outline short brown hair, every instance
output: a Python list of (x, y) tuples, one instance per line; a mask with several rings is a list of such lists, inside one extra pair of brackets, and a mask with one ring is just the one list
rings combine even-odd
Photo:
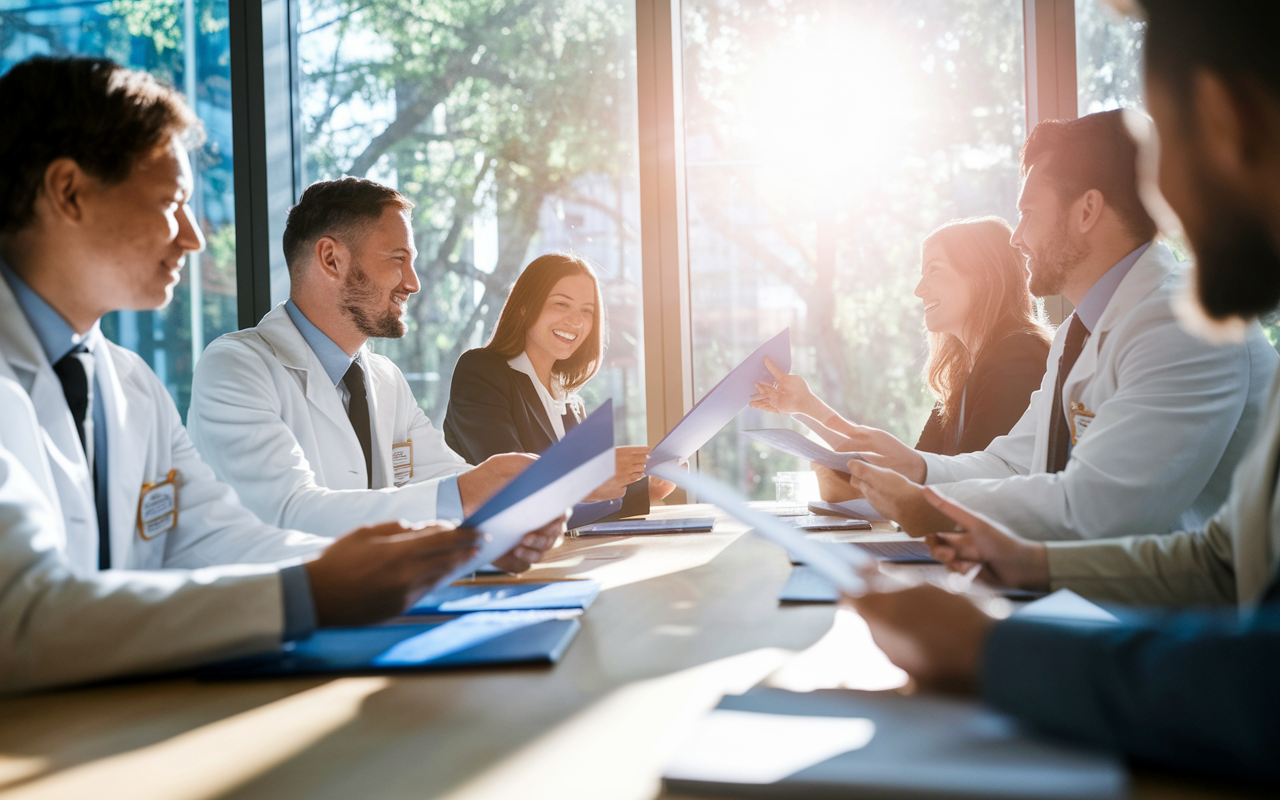
[(583, 259), (570, 254), (554, 253), (537, 257), (525, 269), (516, 281), (505, 302), (493, 334), (484, 348), (510, 359), (525, 351), (527, 333), (536, 321), (553, 288), (562, 278), (573, 275), (586, 275), (592, 279), (595, 289), (596, 318), (590, 333), (570, 358), (555, 362), (552, 371), (567, 391), (577, 390), (594, 376), (602, 364), (607, 334), (607, 321), (597, 276), (591, 266)]
[(35, 56), (18, 63), (0, 79), (0, 177), (0, 233), (13, 233), (26, 227), (34, 218), (34, 206), (49, 165), (58, 158), (69, 158), (95, 178), (109, 185), (126, 180), (136, 160), (174, 134), (185, 135), (188, 145), (197, 146), (203, 138), (203, 127), (179, 93), (146, 73), (127, 69), (107, 59), (78, 57), (62, 58)]
[(1156, 237), (1157, 227), (1139, 198), (1137, 175), (1137, 146), (1125, 126), (1121, 109), (1087, 115), (1073, 120), (1048, 120), (1040, 122), (1032, 131), (1021, 150), (1021, 173), (1024, 179), (1033, 165), (1047, 175), (1062, 201), (1072, 203), (1092, 188), (1102, 193), (1106, 203), (1114, 209), (1133, 235), (1141, 241), (1148, 241)]
[(338, 179), (313, 183), (304, 192), (298, 203), (289, 210), (282, 245), (291, 278), (296, 276), (308, 253), (318, 239), (327, 235), (353, 247), (369, 226), (380, 219), (386, 207), (393, 206), (403, 211), (413, 210), (414, 204), (394, 189), (370, 180), (347, 176)]

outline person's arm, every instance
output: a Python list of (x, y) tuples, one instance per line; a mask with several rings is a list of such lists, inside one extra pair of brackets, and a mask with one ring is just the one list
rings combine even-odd
[(1275, 781), (1280, 775), (1280, 684), (1274, 678), (1280, 661), (1280, 607), (1268, 606), (1241, 620), (1234, 611), (1185, 613), (1145, 625), (1090, 628), (1040, 623), (1011, 618), (994, 625), (982, 656), (981, 682), (983, 699), (993, 707), (1036, 727), (1080, 742), (1169, 766), (1236, 778)]
[[(987, 513), (1025, 537), (1038, 540), (1111, 538), (1136, 532), (1166, 532), (1192, 500), (1200, 494), (1214, 473), (1242, 415), (1251, 379), (1248, 354), (1244, 345), (1215, 347), (1182, 332), (1166, 307), (1161, 318), (1149, 319), (1154, 309), (1146, 308), (1128, 324), (1138, 332), (1115, 330), (1109, 336), (1127, 338), (1114, 362), (1118, 390), (1095, 410), (1096, 416), (1062, 472), (1020, 475), (1000, 480), (963, 480), (942, 487), (947, 495), (979, 512)], [(993, 452), (1005, 437), (1000, 437), (987, 450)], [(1027, 421), (1025, 416), (1015, 429), (1015, 435)], [(931, 472), (928, 484), (938, 483)], [(1034, 400), (1028, 413), (1038, 408)]]
[[(218, 478), (232, 485), (244, 506), (269, 524), (332, 537), (364, 524), (399, 518), (415, 521), (436, 519), (436, 497), (439, 477), (392, 489), (335, 490), (319, 485), (299, 441), (281, 415), (281, 402), (267, 365), (259, 354), (238, 343), (215, 342), (207, 348), (195, 372), (189, 418), (200, 446), (198, 454), (178, 420), (172, 424), (174, 460), (183, 475), (181, 523), (201, 517), (200, 527), (224, 540), (222, 530), (233, 526), (239, 536), (252, 535), (243, 519), (227, 519), (228, 512), (203, 505), (231, 502)], [(450, 466), (450, 475), (462, 469), (460, 464)], [(274, 560), (283, 556), (270, 553), (266, 560)], [(426, 441), (421, 451), (430, 452)]]
[[(471, 464), (478, 464), (493, 455), (529, 451), (521, 441), (512, 406), (521, 399), (510, 395), (510, 383), (506, 376), (496, 371), (498, 364), (485, 352), (471, 351), (458, 360), (451, 384), (449, 403), (444, 427), (451, 446)], [(500, 368), (510, 370), (504, 363)]]
[(966, 453), (985, 450), (995, 438), (1008, 434), (1027, 411), (1031, 396), (1041, 384), (1045, 373), (1047, 348), (1039, 341), (1027, 335), (1013, 335), (990, 345), (993, 351), (981, 357), (970, 382), (965, 402), (967, 419), (962, 430), (957, 453)]

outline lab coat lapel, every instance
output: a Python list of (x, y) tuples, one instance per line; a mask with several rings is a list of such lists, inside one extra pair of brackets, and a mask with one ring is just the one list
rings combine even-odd
[(1063, 397), (1063, 413), (1069, 416), (1070, 402), (1078, 399), (1083, 392), (1083, 388), (1093, 377), (1097, 367), (1100, 349), (1104, 345), (1110, 331), (1139, 303), (1159, 287), (1169, 276), (1175, 264), (1172, 254), (1166, 247), (1154, 242), (1135, 263), (1116, 290), (1095, 327), (1083, 345), (1080, 355), (1064, 384)]
[[(339, 395), (319, 359), (295, 325), (281, 303), (267, 314), (257, 326), (257, 330), (273, 351), (283, 366), (295, 375), (312, 411), (313, 423), (316, 413), (327, 418), (338, 429), (343, 452), (336, 458), (322, 458), (327, 463), (341, 463), (363, 467), (364, 461), (363, 451)], [(333, 440), (320, 436), (322, 447)]]
[(67, 558), (79, 569), (96, 570), (97, 533), (96, 510), (93, 499), (92, 480), (85, 455), (59, 380), (6, 281), (0, 278), (0, 348), (15, 378), (28, 392), (40, 425), (40, 436), (57, 493), (51, 500), (59, 503), (66, 527)]
[[(138, 383), (135, 363), (123, 362), (118, 365), (107, 342), (101, 340), (94, 349), (94, 359), (107, 427), (107, 453), (111, 558), (112, 568), (129, 568), (133, 565), (132, 550), (136, 543), (138, 507), (143, 483), (165, 480), (166, 475), (148, 474), (147, 469), (158, 444), (153, 439), (157, 430), (156, 417), (159, 412), (146, 385)], [(179, 505), (183, 501), (179, 487)]]

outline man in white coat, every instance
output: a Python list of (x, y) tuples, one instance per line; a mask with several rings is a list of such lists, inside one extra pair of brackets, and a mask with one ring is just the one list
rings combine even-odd
[(1024, 183), (1019, 200), (1020, 221), (1011, 241), (1028, 256), (1032, 292), (1040, 296), (1062, 293), (1077, 308), (1056, 334), (1043, 383), (1014, 429), (979, 452), (948, 457), (916, 452), (884, 432), (867, 429), (840, 450), (867, 450), (870, 463), (850, 462), (850, 486), (914, 536), (952, 530), (954, 523), (925, 501), (920, 484), (937, 485), (944, 494), (1034, 540), (1091, 539), (1201, 528), (1227, 499), (1233, 471), (1254, 439), (1278, 358), (1255, 321), (1243, 343), (1216, 346), (1185, 332), (1175, 317), (1175, 259), (1166, 246), (1153, 242), (1157, 229), (1138, 196), (1135, 147), (1120, 110), (1038, 125), (1022, 150)]
[[(410, 220), (412, 203), (395, 190), (368, 180), (349, 177), (312, 184), (290, 211), (282, 241), (291, 279), (290, 299), (269, 312), (256, 327), (224, 335), (209, 345), (196, 367), (188, 423), (194, 443), (221, 480), (231, 484), (248, 507), (268, 522), (323, 535), (387, 518), (461, 520), (533, 460), (525, 454), (499, 454), (473, 468), (445, 444), (442, 434), (421, 411), (403, 374), (389, 359), (369, 351), (368, 338), (401, 338), (407, 331), (402, 317), (408, 297), (421, 288), (412, 264), (417, 256)], [(520, 572), (541, 554), (530, 552), (528, 561), (513, 553), (494, 563), (503, 569)]]
[[(184, 139), (200, 126), (179, 95), (148, 77), (101, 59), (37, 57), (16, 65), (0, 83), (0, 272), (0, 447), (7, 452), (0, 482), (0, 689), (16, 689), (190, 665), (218, 658), (274, 649), (319, 627), (379, 621), (395, 615), (476, 552), (474, 532), (394, 522), (331, 540), (264, 524), (200, 460), (163, 385), (138, 356), (103, 339), (98, 320), (113, 309), (157, 309), (169, 301), (186, 254), (204, 246), (188, 205), (193, 182)], [(543, 532), (550, 543), (562, 526)]]

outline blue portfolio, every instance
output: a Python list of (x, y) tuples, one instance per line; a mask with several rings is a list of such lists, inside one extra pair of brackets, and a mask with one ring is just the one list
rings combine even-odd
[(580, 535), (620, 535), (709, 532), (714, 528), (715, 517), (703, 518), (653, 519), (620, 520), (583, 526), (575, 530)]
[(600, 582), (593, 580), (572, 580), (564, 581), (511, 584), (475, 584), (447, 586), (424, 595), (405, 615), (452, 614), (494, 611), (556, 609), (587, 609), (600, 593)]
[(201, 669), (200, 677), (220, 679), (332, 673), (381, 673), (406, 670), (425, 670), (469, 666), (532, 663), (557, 663), (580, 628), (577, 611), (499, 611), (468, 614), (449, 620), (418, 624), (323, 629), (304, 640), (288, 643), (280, 652), (225, 662)]

